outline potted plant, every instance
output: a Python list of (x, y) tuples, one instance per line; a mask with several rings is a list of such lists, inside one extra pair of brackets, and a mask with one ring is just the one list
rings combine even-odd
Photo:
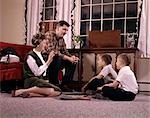
[(79, 49), (81, 45), (82, 41), (79, 35), (78, 36), (74, 36), (74, 47), (77, 49)]

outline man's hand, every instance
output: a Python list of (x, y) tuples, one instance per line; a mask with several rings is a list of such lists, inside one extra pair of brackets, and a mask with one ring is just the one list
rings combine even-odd
[(72, 63), (77, 63), (79, 60), (79, 58), (75, 56), (74, 55), (70, 57), (66, 55), (65, 54), (63, 59), (66, 60), (70, 61)]
[(73, 55), (73, 56), (70, 57), (70, 61), (73, 63), (77, 63), (79, 60), (79, 58)]

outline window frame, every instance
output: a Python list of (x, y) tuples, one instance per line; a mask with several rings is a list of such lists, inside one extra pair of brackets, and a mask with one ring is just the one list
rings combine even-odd
[[(126, 41), (127, 43), (126, 39), (127, 40), (126, 38), (128, 33), (130, 33), (130, 34), (135, 36), (135, 38), (138, 37), (138, 30), (137, 25), (139, 18), (138, 14), (139, 8), (139, 2), (140, 2), (139, 0), (135, 0), (129, 1), (130, 0), (125, 0), (122, 2), (115, 2), (115, 0), (111, 0), (113, 1), (110, 3), (103, 3), (104, 0), (100, 0), (103, 2), (96, 4), (92, 4), (92, 1), (94, 0), (90, 0), (90, 3), (85, 5), (81, 5), (81, 1), (80, 4), (80, 9), (81, 9), (79, 14), (81, 14), (82, 7), (84, 7), (89, 6), (90, 8), (89, 15), (90, 15), (89, 17), (91, 18), (82, 20), (81, 17), (83, 16), (80, 16), (80, 21), (78, 26), (79, 26), (80, 31), (79, 33), (81, 38), (86, 38), (86, 42), (85, 42), (88, 47), (88, 35), (87, 33), (83, 35), (82, 33), (81, 35), (81, 32), (80, 25), (82, 29), (82, 24), (80, 23), (87, 21), (89, 21), (89, 31), (92, 31), (92, 22), (95, 21), (101, 21), (100, 24), (100, 31), (104, 31), (103, 28), (104, 22), (105, 20), (109, 20), (112, 21), (112, 29), (110, 30), (115, 30), (115, 21), (120, 20), (124, 20), (123, 26), (124, 24), (123, 31), (120, 35), (121, 35), (122, 39), (120, 40), (123, 40), (122, 45), (122, 47), (126, 47)], [(124, 13), (125, 11), (124, 17), (118, 18), (115, 17), (115, 5), (122, 5), (120, 4), (124, 4), (125, 9)], [(113, 11), (112, 10), (113, 17), (111, 18), (105, 18), (103, 17), (104, 11), (103, 13), (104, 8), (103, 10), (104, 5), (109, 5), (112, 4), (113, 8), (112, 7)], [(136, 4), (136, 9), (137, 9), (136, 13), (136, 17), (128, 17), (127, 14), (127, 5), (131, 5), (129, 4)], [(92, 16), (93, 13), (92, 12), (93, 6), (99, 6), (97, 5), (101, 5), (101, 18), (99, 19), (93, 19)], [(131, 19), (136, 20), (136, 23), (135, 32), (127, 32), (127, 21)]]
[[(43, 7), (42, 20), (44, 22), (46, 22), (53, 21), (51, 22), (56, 21), (56, 0), (53, 0), (53, 6), (50, 6), (46, 7), (45, 2), (46, 4), (46, 0), (43, 0)], [(52, 9), (53, 11), (53, 12), (52, 15), (53, 13), (52, 19), (46, 19), (46, 9)], [(48, 0), (50, 1), (52, 0)]]

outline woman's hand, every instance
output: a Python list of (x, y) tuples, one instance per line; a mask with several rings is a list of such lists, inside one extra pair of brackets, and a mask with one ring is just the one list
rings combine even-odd
[(52, 50), (49, 54), (47, 62), (48, 66), (52, 61), (54, 56), (55, 56), (55, 52)]
[(55, 52), (52, 50), (49, 54), (48, 59), (51, 59), (49, 60), (53, 59), (54, 55), (55, 57)]

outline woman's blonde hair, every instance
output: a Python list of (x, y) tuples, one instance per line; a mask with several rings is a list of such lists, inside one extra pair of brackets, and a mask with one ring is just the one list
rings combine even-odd
[(44, 40), (45, 39), (45, 35), (40, 34), (42, 33), (37, 33), (37, 34), (33, 36), (32, 41), (33, 46), (36, 47), (40, 44), (40, 42)]

